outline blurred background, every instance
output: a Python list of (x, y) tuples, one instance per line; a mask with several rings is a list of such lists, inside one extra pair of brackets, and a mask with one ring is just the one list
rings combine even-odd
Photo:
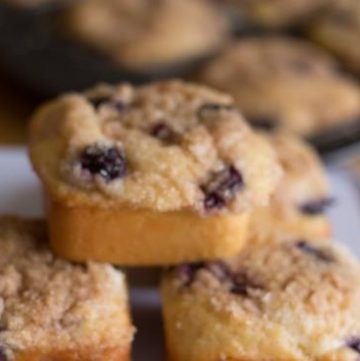
[(355, 0), (59, 0), (1, 0), (0, 9), (0, 142), (4, 144), (18, 144), (26, 141), (26, 120), (38, 102), (66, 91), (81, 90), (97, 83), (127, 81), (138, 83), (169, 77), (180, 77), (208, 84), (231, 93), (250, 122), (261, 127), (285, 127), (308, 139), (324, 152), (355, 142), (360, 138), (360, 2)]

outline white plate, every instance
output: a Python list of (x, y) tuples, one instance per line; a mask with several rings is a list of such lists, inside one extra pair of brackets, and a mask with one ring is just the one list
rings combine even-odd
[[(0, 148), (0, 213), (13, 214), (18, 214), (26, 216), (42, 216), (43, 212), (41, 192), (39, 183), (29, 165), (25, 148)], [(139, 280), (143, 277), (149, 279), (149, 270), (141, 270), (131, 271), (129, 276), (132, 284), (131, 291), (131, 300), (134, 322), (138, 330), (135, 338), (134, 351), (134, 361), (164, 360), (162, 329), (161, 325), (160, 302), (155, 288), (141, 287)], [(334, 225), (335, 238), (351, 247), (356, 254), (360, 257), (360, 240), (358, 236), (360, 229), (360, 207), (358, 201), (359, 195), (355, 187), (351, 182), (345, 171), (338, 166), (338, 162), (333, 162), (328, 168), (333, 187), (333, 191), (336, 202), (334, 208), (329, 212)], [(135, 282), (137, 286), (133, 287)]]

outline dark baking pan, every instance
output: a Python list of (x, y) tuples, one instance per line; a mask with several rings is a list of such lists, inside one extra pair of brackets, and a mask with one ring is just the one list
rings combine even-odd
[(7, 75), (17, 82), (38, 93), (43, 96), (52, 96), (68, 90), (79, 90), (93, 85), (98, 82), (109, 82), (128, 81), (136, 84), (168, 77), (180, 77), (201, 63), (205, 58), (193, 59), (185, 63), (177, 64), (159, 69), (152, 69), (143, 73), (136, 73), (122, 69), (102, 55), (66, 38), (59, 27), (58, 20), (59, 13), (64, 5), (43, 6), (36, 9), (19, 9), (0, 4), (0, 66)]
[(333, 129), (328, 130), (322, 133), (312, 137), (308, 139), (317, 149), (321, 153), (326, 153), (331, 152), (349, 145), (360, 141), (360, 116), (359, 119), (351, 123), (345, 124), (337, 127)]

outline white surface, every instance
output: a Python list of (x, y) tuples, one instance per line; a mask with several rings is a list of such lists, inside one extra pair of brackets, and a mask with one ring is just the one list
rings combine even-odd
[[(42, 199), (39, 184), (28, 162), (25, 148), (0, 148), (0, 214), (18, 214), (26, 216), (39, 216), (43, 214)], [(158, 294), (155, 289), (141, 287), (139, 280), (152, 278), (152, 270), (132, 270), (129, 275), (132, 285), (137, 284), (131, 288), (131, 301), (134, 320), (138, 330), (135, 340), (134, 351), (134, 361), (164, 360), (162, 339), (161, 320)], [(360, 195), (343, 168), (339, 164), (339, 159), (332, 161), (328, 168), (333, 187), (333, 192), (336, 203), (330, 212), (330, 216), (333, 222), (335, 234), (335, 238), (351, 247), (358, 256), (360, 256)]]

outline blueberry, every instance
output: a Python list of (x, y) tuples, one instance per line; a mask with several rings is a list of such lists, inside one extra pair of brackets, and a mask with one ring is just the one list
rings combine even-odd
[(207, 194), (204, 200), (204, 208), (207, 210), (217, 209), (221, 209), (225, 207), (226, 205), (226, 203), (223, 197), (222, 197), (215, 192), (212, 192)]
[(207, 113), (218, 112), (222, 110), (233, 111), (231, 110), (236, 110), (236, 108), (234, 105), (230, 104), (210, 103), (205, 103), (199, 108), (198, 113), (198, 114), (201, 118), (205, 116)]
[(313, 256), (318, 259), (325, 262), (331, 262), (335, 261), (333, 255), (329, 253), (324, 250), (317, 247), (305, 241), (300, 241), (296, 243), (296, 247), (302, 251), (308, 254)]
[(109, 97), (107, 96), (95, 96), (97, 97), (93, 97), (89, 98), (90, 103), (96, 108), (97, 108), (101, 105), (109, 101)]
[(175, 271), (177, 275), (185, 280), (183, 287), (189, 287), (193, 283), (196, 277), (197, 272), (201, 270), (205, 270), (209, 272), (216, 278), (221, 282), (225, 281), (229, 278), (231, 273), (229, 269), (225, 263), (221, 261), (214, 261), (212, 262), (202, 262), (183, 264), (176, 267)]
[(278, 122), (275, 121), (273, 117), (267, 116), (258, 116), (254, 117), (250, 117), (248, 118), (249, 122), (254, 128), (265, 131), (270, 132), (272, 132), (276, 130), (278, 126)]
[(360, 353), (360, 338), (358, 337), (351, 337), (346, 343), (347, 347), (348, 347), (357, 352), (358, 353)]
[(249, 296), (249, 290), (254, 289), (261, 289), (263, 288), (261, 284), (257, 282), (244, 271), (239, 271), (241, 272), (234, 273), (231, 278), (231, 283), (230, 292), (237, 295), (245, 296)]
[(302, 205), (300, 205), (300, 211), (305, 214), (308, 215), (319, 215), (323, 214), (328, 207), (334, 203), (333, 199), (327, 198), (323, 199), (321, 199), (309, 202)]
[(105, 181), (109, 182), (115, 179), (121, 178), (127, 175), (127, 164), (125, 156), (122, 150), (116, 147), (105, 147), (97, 145), (92, 145), (85, 148), (82, 153), (80, 157), (80, 163), (82, 169), (89, 172), (93, 175), (100, 175)]
[(176, 134), (169, 126), (162, 122), (158, 122), (160, 123), (155, 124), (151, 130), (150, 133), (155, 137), (163, 141), (163, 142), (170, 143), (174, 142), (176, 139)]
[(220, 209), (226, 206), (227, 202), (233, 198), (236, 194), (239, 191), (243, 188), (244, 184), (243, 178), (239, 171), (233, 166), (230, 166), (225, 169), (221, 171), (214, 174), (209, 182), (201, 187), (205, 195), (204, 202), (204, 208), (207, 210)]
[(120, 112), (125, 110), (128, 106), (125, 102), (118, 98), (112, 99), (108, 96), (97, 96), (99, 97), (94, 97), (89, 99), (90, 103), (93, 105), (95, 109), (99, 108), (100, 106), (104, 104), (108, 104), (110, 105)]
[(7, 357), (5, 351), (1, 346), (0, 348), (0, 361), (7, 361)]
[(189, 263), (180, 265), (175, 267), (175, 272), (177, 276), (182, 278), (184, 281), (183, 286), (185, 287), (189, 287), (193, 282), (196, 276), (197, 271), (204, 268), (206, 263), (202, 262), (197, 262), (199, 263)]

